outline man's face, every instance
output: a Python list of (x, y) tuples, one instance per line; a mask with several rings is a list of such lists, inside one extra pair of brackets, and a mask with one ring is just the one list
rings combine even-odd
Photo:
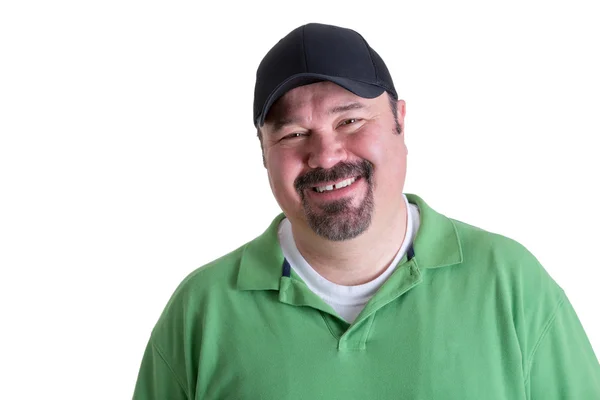
[[(374, 99), (364, 99), (330, 82), (321, 82), (299, 87), (288, 92), (273, 105), (261, 130), (265, 162), (272, 191), (280, 206), (293, 225), (298, 224), (310, 227), (315, 233), (327, 239), (337, 241), (355, 238), (369, 228), (372, 223), (384, 224), (392, 220), (394, 215), (401, 212), (403, 200), (402, 193), (405, 179), (407, 150), (404, 141), (404, 134), (398, 135), (387, 92)], [(403, 126), (405, 106), (403, 101), (398, 101), (398, 123)]]

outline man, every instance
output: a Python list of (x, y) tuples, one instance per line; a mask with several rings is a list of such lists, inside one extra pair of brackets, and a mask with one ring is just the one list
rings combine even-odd
[(535, 257), (516, 241), (449, 218), (433, 210), (421, 197), (403, 193), (407, 152), (404, 137), (405, 102), (399, 99), (384, 61), (356, 31), (320, 24), (309, 24), (293, 30), (270, 50), (258, 68), (255, 92), (254, 118), (272, 191), (283, 211), (260, 237), (189, 275), (176, 290), (154, 329), (142, 362), (133, 399), (568, 399), (600, 399), (600, 367), (578, 318), (561, 288), (548, 275)]

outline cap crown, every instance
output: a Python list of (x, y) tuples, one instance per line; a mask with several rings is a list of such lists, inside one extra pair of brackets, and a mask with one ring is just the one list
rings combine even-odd
[(363, 97), (375, 97), (385, 90), (397, 97), (389, 71), (380, 57), (356, 31), (331, 25), (311, 23), (297, 28), (284, 37), (265, 55), (258, 68), (254, 96), (254, 123), (261, 125), (271, 105), (286, 92), (294, 87), (325, 80), (332, 81)]

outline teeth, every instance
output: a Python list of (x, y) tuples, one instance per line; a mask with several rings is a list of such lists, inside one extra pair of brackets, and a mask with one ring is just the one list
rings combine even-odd
[(352, 183), (350, 179), (343, 181), (336, 184), (333, 186), (337, 189), (345, 187), (351, 184)]
[(325, 191), (330, 191), (335, 189), (339, 189), (350, 185), (357, 179), (355, 178), (350, 178), (343, 181), (337, 183), (333, 185), (329, 185), (317, 187), (315, 188), (317, 192), (321, 193)]

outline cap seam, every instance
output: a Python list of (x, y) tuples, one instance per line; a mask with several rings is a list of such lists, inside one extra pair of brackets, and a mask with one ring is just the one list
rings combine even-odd
[(374, 66), (375, 71), (376, 79), (378, 83), (378, 85), (381, 81), (378, 71), (373, 60), (372, 50), (373, 49), (369, 48), (369, 55)]
[(305, 27), (307, 26), (303, 26), (302, 29), (302, 49), (304, 56), (304, 60), (305, 72), (308, 72), (307, 58), (305, 42)]
[(368, 52), (369, 58), (373, 67), (374, 72), (375, 74), (376, 82), (380, 83), (379, 75), (373, 59), (370, 46), (368, 44), (362, 35), (357, 32), (357, 33), (362, 40)]

